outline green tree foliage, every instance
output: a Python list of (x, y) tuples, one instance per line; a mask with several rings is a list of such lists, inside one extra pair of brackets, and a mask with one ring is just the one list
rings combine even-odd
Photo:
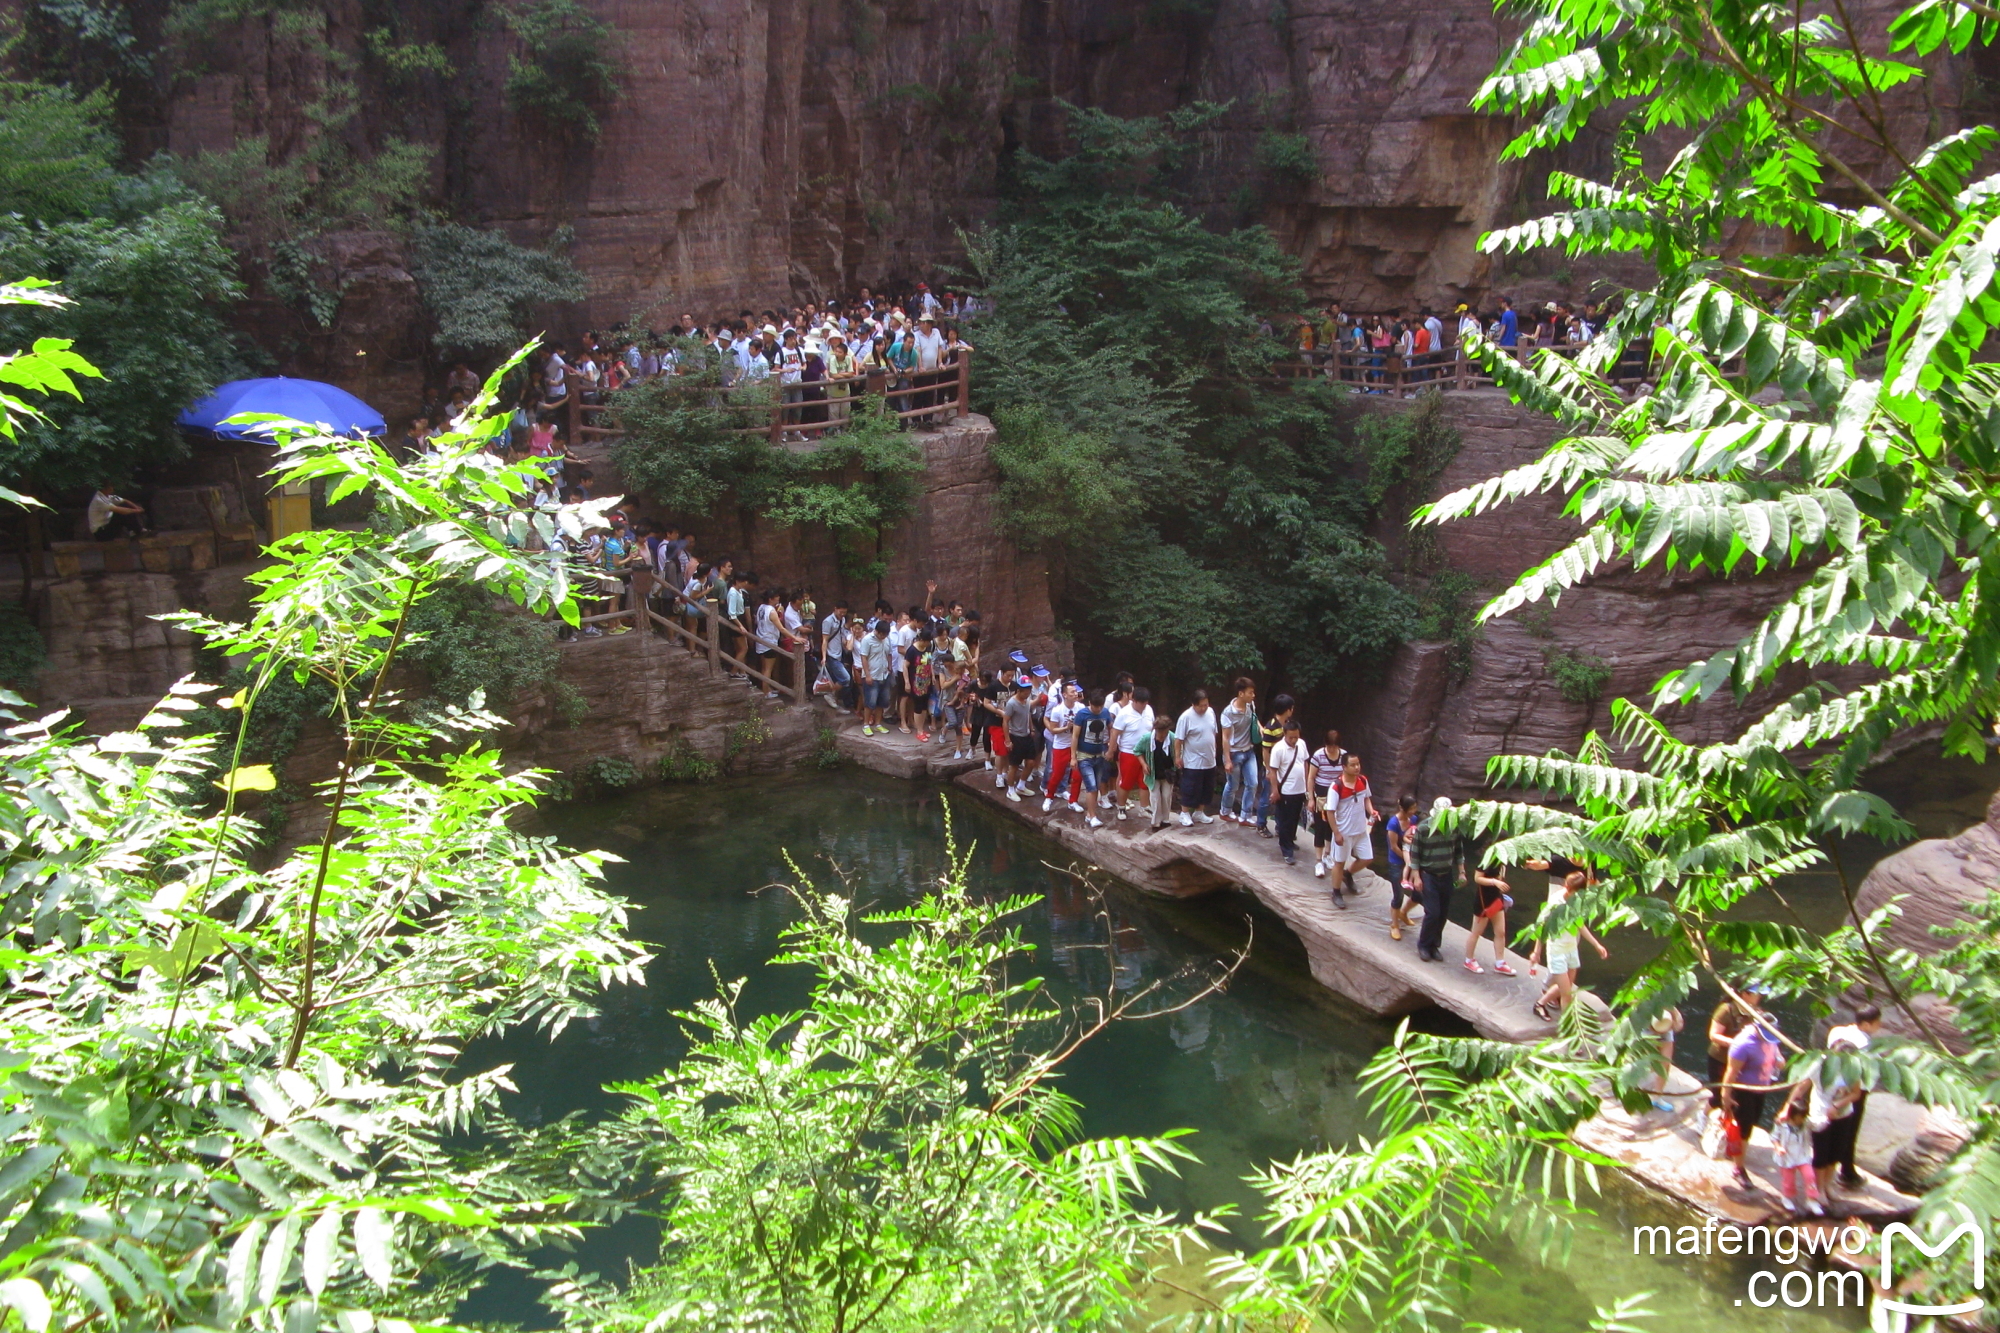
[(850, 422), (802, 451), (773, 447), (761, 426), (775, 397), (769, 382), (750, 382), (724, 390), (703, 347), (691, 342), (679, 348), (684, 374), (637, 384), (616, 394), (612, 405), (623, 434), (612, 453), (620, 474), (634, 489), (681, 513), (703, 515), (730, 501), (757, 510), (779, 525), (804, 525), (829, 532), (837, 541), (843, 574), (859, 580), (879, 579), (891, 553), (883, 545), (889, 532), (913, 513), (922, 467), (920, 451), (881, 397), (852, 400)]
[(108, 125), (109, 100), (102, 92), (80, 98), (68, 89), (25, 83), (0, 83), (0, 211), (46, 222), (73, 221), (99, 215), (110, 208), (122, 182), (113, 165), (118, 147)]
[(792, 891), (802, 919), (787, 929), (779, 966), (807, 966), (815, 976), (809, 1008), (753, 1018), (741, 1013), (743, 982), (678, 1017), (694, 1039), (686, 1060), (660, 1078), (620, 1089), (631, 1101), (623, 1116), (591, 1136), (673, 1186), (665, 1211), (662, 1257), (622, 1293), (575, 1289), (573, 1327), (672, 1330), (878, 1330), (1110, 1328), (1133, 1310), (1134, 1276), (1163, 1255), (1182, 1228), (1140, 1208), (1147, 1174), (1172, 1171), (1187, 1154), (1172, 1135), (1149, 1139), (1081, 1139), (1077, 1104), (1054, 1086), (1054, 1074), (1073, 1043), (1047, 1044), (1064, 1017), (1032, 980), (1010, 979), (1007, 965), (1027, 947), (1012, 921), (1030, 900), (980, 901), (967, 890), (967, 859), (954, 852), (942, 881), (906, 909), (867, 913), (850, 897), (802, 886)]
[[(1770, 579), (1772, 610), (1741, 640), (1664, 678), (1649, 701), (1615, 700), (1613, 737), (1590, 736), (1576, 754), (1497, 756), (1489, 769), (1496, 787), (1540, 792), (1542, 803), (1475, 802), (1445, 821), (1488, 838), (1491, 863), (1560, 854), (1594, 866), (1600, 881), (1539, 921), (1536, 933), (1622, 925), (1649, 931), (1659, 948), (1622, 989), (1601, 1047), (1545, 1051), (1566, 1078), (1592, 1074), (1635, 1105), (1659, 1067), (1648, 1024), (1704, 979), (1728, 988), (1746, 976), (1816, 1003), (1855, 986), (1895, 1012), (1901, 1032), (1856, 1055), (1797, 1051), (1788, 1074), (1833, 1076), (1960, 1112), (1975, 1136), (1922, 1201), (1916, 1225), (1938, 1237), (1967, 1211), (1990, 1236), (2000, 1215), (2000, 1105), (1990, 1073), (2000, 1059), (1998, 899), (1975, 906), (1976, 929), (1932, 960), (1885, 949), (1877, 937), (1893, 906), (1863, 921), (1833, 844), (1849, 834), (1896, 842), (1911, 829), (1861, 778), (1890, 739), (1935, 726), (1949, 751), (1982, 755), (2000, 705), (2000, 430), (2000, 364), (1990, 360), (2000, 309), (2000, 177), (1976, 175), (2000, 137), (1978, 125), (1910, 155), (1891, 137), (1880, 94), (1919, 75), (1909, 62), (2000, 37), (2000, 13), (1985, 5), (1919, 0), (1881, 28), (1851, 24), (1848, 12), (1716, 7), (1655, 0), (1610, 9), (1577, 0), (1534, 0), (1522, 36), (1481, 93), (1481, 106), (1532, 118), (1511, 152), (1558, 146), (1600, 115), (1622, 125), (1611, 180), (1552, 177), (1551, 190), (1576, 206), (1484, 238), (1494, 251), (1561, 245), (1572, 253), (1641, 255), (1659, 272), (1572, 362), (1544, 350), (1526, 367), (1472, 347), (1516, 400), (1551, 413), (1572, 429), (1537, 461), (1438, 500), (1424, 517), (1442, 523), (1532, 494), (1561, 494), (1584, 533), (1487, 605), (1486, 619), (1547, 602), (1612, 565)], [(1697, 746), (1673, 734), (1678, 706), (1840, 666), (1851, 671), (1782, 697), (1732, 738)], [(1830, 870), (1848, 897), (1848, 925), (1828, 936), (1793, 925), (1775, 886), (1784, 875)], [(1979, 1289), (1963, 1246), (1911, 1273), (1930, 1302), (2000, 1295), (1995, 1274)], [(1606, 377), (1621, 356), (1646, 355), (1657, 391), (1627, 399)], [(1942, 995), (1957, 1009), (1955, 1048), (1911, 996)], [(1513, 1111), (1465, 1106), (1461, 1115), (1502, 1139), (1516, 1133)], [(1513, 1162), (1503, 1155), (1460, 1182), (1471, 1195), (1506, 1182)], [(1676, 126), (1682, 146), (1667, 156), (1640, 152), (1646, 131)], [(1312, 1236), (1307, 1246), (1328, 1259), (1351, 1241)], [(1338, 1206), (1331, 1188), (1313, 1194), (1314, 1207)], [(1364, 1217), (1350, 1232), (1380, 1234)]]
[(483, 707), (507, 714), (525, 691), (547, 691), (557, 711), (574, 724), (587, 706), (574, 688), (556, 678), (562, 654), (551, 622), (504, 607), (479, 584), (462, 582), (444, 585), (413, 610), (406, 627), (405, 659), (429, 674), (433, 704), (449, 707)]
[(411, 236), (411, 266), (426, 305), (437, 322), (436, 341), (441, 348), (484, 354), (519, 345), (527, 337), (529, 312), (537, 305), (578, 301), (587, 293), (583, 277), (558, 249), (567, 239), (561, 235), (549, 250), (537, 250), (517, 245), (500, 232), (445, 222), (418, 225)]
[(173, 423), (181, 410), (237, 367), (237, 357), (221, 316), (237, 293), (233, 258), (223, 243), (216, 214), (166, 175), (126, 176), (114, 167), (116, 145), (106, 122), (109, 100), (31, 84), (0, 84), (0, 272), (40, 274), (59, 282), (65, 299), (0, 303), (0, 346), (24, 346), (52, 339), (86, 358), (107, 382), (107, 392), (46, 403), (42, 413), (22, 422), (0, 471), (18, 483), (53, 490), (83, 486), (125, 474), (138, 461), (177, 457), (184, 448)]
[(575, 0), (525, 0), (504, 12), (508, 28), (521, 43), (521, 53), (510, 55), (505, 89), (509, 100), (519, 113), (542, 122), (561, 140), (595, 144), (601, 132), (600, 112), (622, 92), (616, 30)]
[(1259, 319), (1303, 306), (1294, 267), (1262, 228), (1216, 233), (1177, 201), (1173, 185), (1218, 108), (1204, 104), (1160, 118), (1128, 120), (1070, 107), (1071, 154), (1053, 162), (1022, 154), (1013, 165), (1011, 201), (1002, 220), (972, 240), (972, 261), (995, 309), (978, 321), (976, 389), (1002, 433), (994, 451), (1009, 502), (1000, 520), (1016, 538), (1047, 552), (1060, 572), (1067, 616), (1141, 653), (1154, 654), (1169, 675), (1267, 666), (1303, 688), (1391, 647), (1409, 632), (1412, 604), (1391, 583), (1380, 547), (1363, 533), (1373, 508), (1358, 501), (1368, 462), (1338, 397), (1321, 384), (1284, 392), (1252, 386), (1285, 350), (1259, 331)]
[[(537, 790), (477, 739), (500, 719), (463, 710), (420, 724), (382, 686), (407, 638), (408, 617), (440, 583), (483, 575), (494, 589), (532, 606), (571, 605), (563, 568), (507, 547), (481, 517), (490, 495), (527, 484), (484, 447), (505, 421), (496, 415), (426, 459), (399, 467), (370, 442), (297, 438), (283, 452), (289, 480), (371, 488), (404, 520), (392, 534), (369, 529), (302, 534), (275, 546), (248, 622), (226, 625), (185, 613), (179, 620), (249, 667), (253, 683), (225, 700), (216, 686), (183, 681), (132, 731), (96, 738), (28, 723), (10, 729), (0, 793), (11, 894), (0, 910), (9, 987), (0, 1002), (6, 1171), (0, 1178), (0, 1212), (16, 1241), (0, 1301), (24, 1327), (200, 1325), (306, 1329), (391, 1319), (440, 1324), (485, 1269), (574, 1231), (573, 1193), (539, 1172), (534, 1144), (499, 1111), (506, 1072), (452, 1073), (453, 1058), (474, 1037), (519, 1023), (555, 1027), (584, 1014), (600, 986), (642, 980), (643, 954), (623, 937), (623, 905), (597, 887), (598, 861), (510, 831), (509, 816)], [(277, 680), (311, 680), (332, 693), (344, 754), (325, 834), (261, 869), (246, 858), (254, 828), (243, 807), (275, 777), (239, 757), (263, 698)], [(232, 739), (185, 725), (206, 699), (239, 720)]]

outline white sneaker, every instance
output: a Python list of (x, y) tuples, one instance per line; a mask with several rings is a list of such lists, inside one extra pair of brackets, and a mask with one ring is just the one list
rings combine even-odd
[(994, 769), (994, 765), (992, 761), (988, 760), (983, 763), (983, 767), (984, 771), (991, 771)]
[(1009, 788), (1007, 791), (1007, 796), (1011, 801), (1020, 802), (1023, 798), (1018, 788)]
[(1326, 871), (1324, 860), (1315, 860), (1314, 864), (1313, 873), (1314, 877), (1319, 878), (1324, 878)]
[(1004, 773), (996, 773), (995, 782), (996, 788), (1003, 788), (1007, 785)]
[(1044, 798), (1041, 805), (1041, 809), (1043, 813), (1047, 813), (1051, 811), (1053, 807), (1053, 798)]
[(1804, 1211), (1814, 1217), (1825, 1216), (1825, 1209), (1817, 1198), (1810, 1198), (1806, 1200)]
[(1086, 827), (1093, 829), (1098, 829), (1104, 826), (1103, 821), (1099, 819), (1093, 814), (1086, 819), (1085, 823)]
[(1110, 797), (1100, 793), (1098, 800), (1099, 808), (1108, 809), (1112, 807), (1113, 803)]
[(1120, 821), (1127, 819), (1127, 810), (1122, 806), (1116, 807), (1116, 818)]
[(1081, 804), (1071, 801), (1066, 803), (1067, 807), (1071, 812), (1080, 813), (1084, 812), (1084, 808)]
[(1193, 820), (1188, 812), (1182, 811), (1179, 815), (1179, 823), (1184, 827), (1188, 827), (1192, 826)]
[(1197, 815), (1199, 823), (1208, 824), (1215, 822), (1215, 818), (1204, 812)]

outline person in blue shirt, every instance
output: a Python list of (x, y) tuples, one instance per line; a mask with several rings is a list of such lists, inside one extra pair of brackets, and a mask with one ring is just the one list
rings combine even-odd
[(1509, 298), (1502, 297), (1500, 301), (1501, 309), (1500, 320), (1501, 326), (1500, 347), (1514, 348), (1518, 343), (1519, 333), (1518, 317)]

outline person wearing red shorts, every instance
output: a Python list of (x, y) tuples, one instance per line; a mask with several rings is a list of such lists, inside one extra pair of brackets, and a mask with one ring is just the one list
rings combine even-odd
[(1476, 958), (1477, 942), (1491, 926), (1494, 957), (1493, 971), (1504, 976), (1515, 976), (1515, 970), (1506, 960), (1506, 909), (1511, 900), (1507, 893), (1509, 886), (1505, 879), (1484, 869), (1475, 869), (1473, 873), (1474, 885), (1478, 896), (1475, 916), (1467, 936), (1464, 967), (1471, 972), (1480, 974), (1483, 970)]
[[(1149, 691), (1142, 686), (1133, 690), (1130, 701), (1113, 716), (1112, 728), (1116, 741), (1118, 775), (1117, 818), (1126, 818), (1134, 792), (1146, 793), (1147, 788), (1145, 750), (1150, 743), (1154, 720)], [(1148, 799), (1142, 794), (1142, 803)]]

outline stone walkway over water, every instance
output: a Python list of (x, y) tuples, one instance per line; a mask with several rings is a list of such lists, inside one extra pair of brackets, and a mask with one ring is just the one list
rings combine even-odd
[(1547, 978), (1529, 978), (1526, 958), (1510, 950), (1508, 957), (1518, 976), (1510, 978), (1491, 972), (1491, 944), (1480, 946), (1484, 975), (1469, 974), (1460, 964), (1467, 931), (1454, 923), (1445, 926), (1440, 963), (1419, 961), (1412, 930), (1399, 942), (1388, 937), (1389, 882), (1368, 870), (1359, 876), (1360, 892), (1345, 911), (1334, 907), (1326, 880), (1311, 876), (1309, 842), (1296, 868), (1283, 865), (1274, 841), (1225, 822), (1149, 831), (1143, 816), (1117, 822), (1107, 811), (1103, 829), (1086, 829), (1083, 817), (1062, 807), (1044, 815), (1039, 800), (1009, 801), (977, 760), (953, 760), (935, 744), (922, 745), (900, 732), (865, 738), (850, 724), (838, 739), (842, 754), (863, 766), (892, 776), (952, 779), (959, 792), (1021, 821), (1112, 876), (1150, 892), (1181, 899), (1232, 887), (1248, 891), (1281, 918), (1305, 945), (1314, 979), (1373, 1014), (1392, 1017), (1433, 1005), (1455, 1013), (1488, 1038), (1524, 1043), (1553, 1035), (1554, 1025), (1536, 1018), (1531, 1009)]

